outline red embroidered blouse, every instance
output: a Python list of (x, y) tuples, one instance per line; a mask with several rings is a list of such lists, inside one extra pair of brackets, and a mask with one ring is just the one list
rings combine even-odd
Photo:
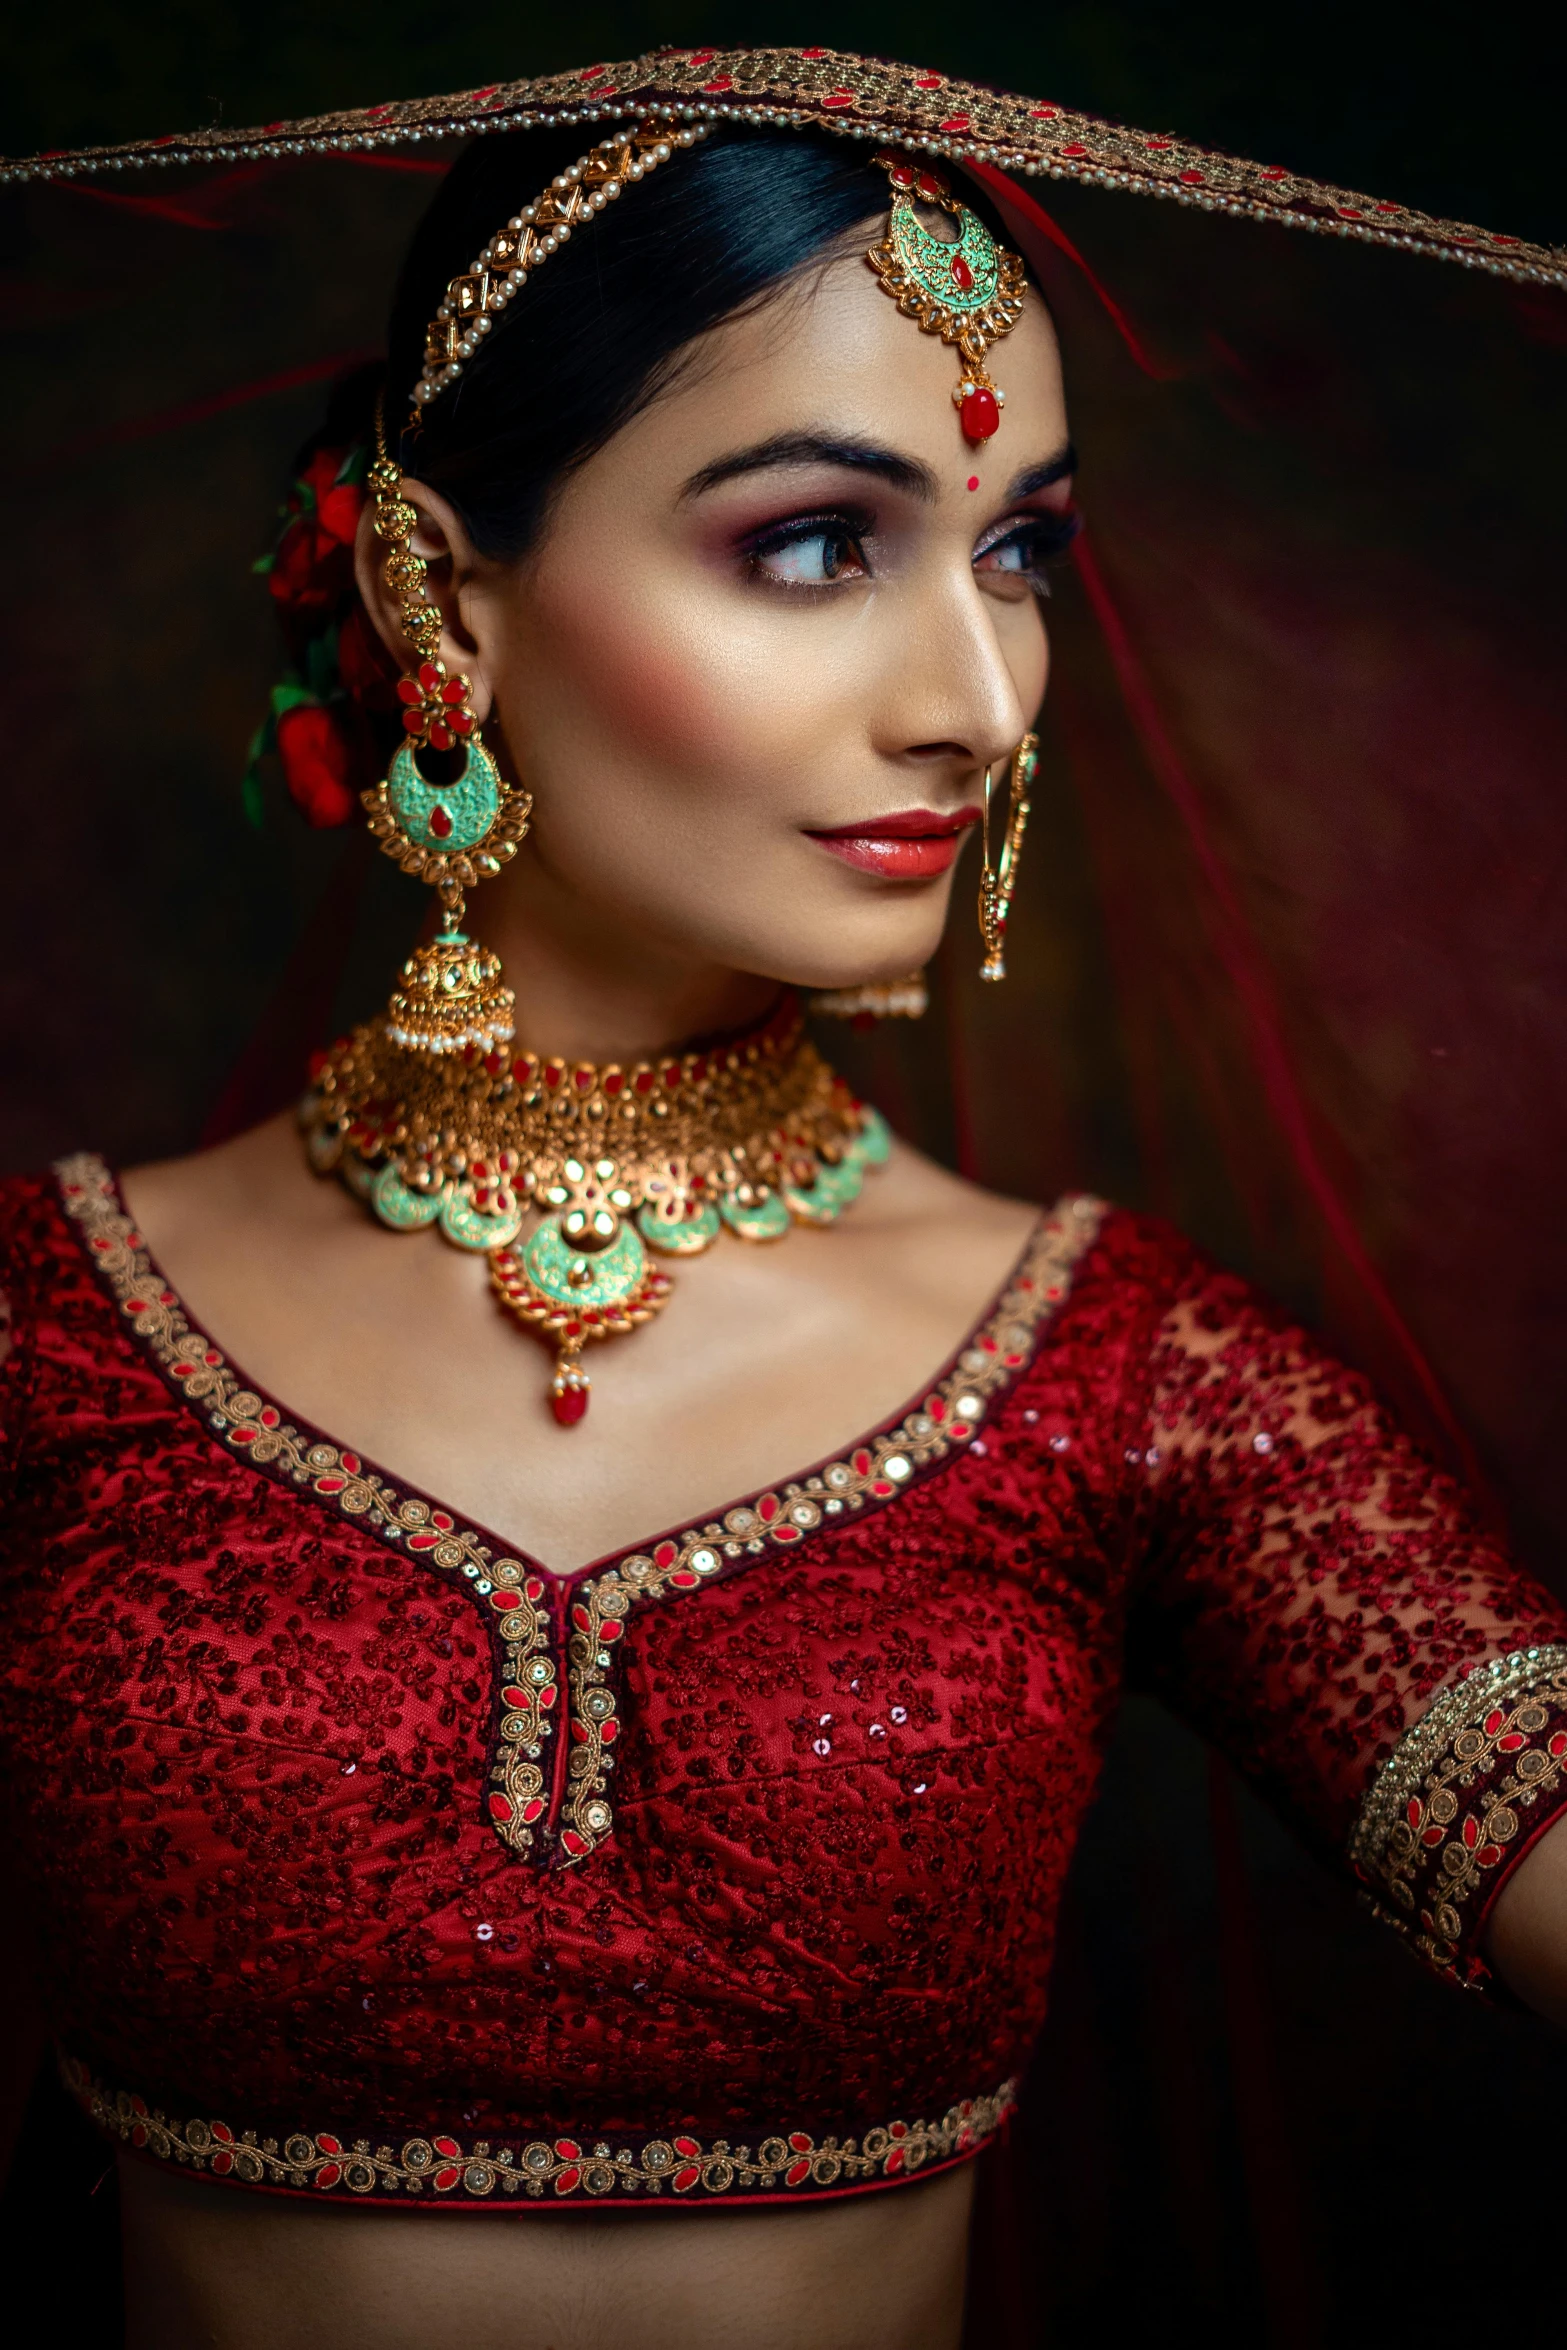
[(267, 2188), (505, 2210), (580, 2198), (795, 2200), (882, 2185), (965, 2158), (999, 2126), (1043, 2014), (1060, 1886), (1128, 1665), (1212, 1737), (1321, 1851), (1344, 1854), (1428, 1963), (1473, 1984), (1483, 1918), (1508, 1870), (1567, 1801), (1567, 1619), (1552, 1597), (1510, 1567), (1352, 1374), (1169, 1230), (1079, 1199), (1045, 1216), (1004, 1293), (951, 1364), (898, 1420), (786, 1485), (560, 1580), (264, 1400), (191, 1321), (146, 1254), (101, 1163), (78, 1157), (46, 1181), (0, 1186), (12, 1342), (0, 1381), (9, 1504), (0, 1559), (0, 1783), (41, 1941), (45, 1994), (70, 2081), (103, 2126), (150, 2154)]

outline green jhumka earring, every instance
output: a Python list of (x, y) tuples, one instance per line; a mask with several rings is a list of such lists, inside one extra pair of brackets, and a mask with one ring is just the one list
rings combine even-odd
[[(498, 959), (475, 946), (462, 930), (466, 889), (499, 872), (527, 834), (531, 796), (508, 785), (485, 745), (471, 706), (471, 681), (462, 673), (450, 675), (438, 652), (444, 619), (426, 591), (427, 564), (410, 549), (419, 511), (402, 494), (402, 470), (388, 454), (380, 413), (376, 420), (377, 457), (368, 474), (374, 530), (386, 549), (382, 578), (398, 600), (402, 627), (417, 659), (397, 685), (404, 735), (381, 782), (363, 795), (373, 834), (404, 872), (435, 887), (444, 910), (438, 935), (405, 966), (405, 988), (391, 999), (390, 1034), (409, 1050), (437, 1055), (493, 1048), (514, 1034), (512, 992), (500, 984)], [(430, 1220), (390, 1195), (380, 1211), (388, 1222)], [(447, 773), (431, 778), (419, 765), (421, 751), (447, 764)]]

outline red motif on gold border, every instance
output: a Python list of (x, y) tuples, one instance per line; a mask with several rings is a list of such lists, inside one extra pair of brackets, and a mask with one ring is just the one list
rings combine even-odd
[(752, 2147), (719, 2139), (707, 2143), (682, 2131), (625, 2144), (616, 2132), (609, 2137), (553, 2135), (515, 2144), (483, 2139), (468, 2146), (439, 2131), (392, 2145), (325, 2130), (270, 2137), (217, 2120), (172, 2118), (137, 2094), (106, 2089), (79, 2061), (61, 2059), (65, 2084), (97, 2126), (135, 2152), (247, 2186), (375, 2198), (450, 2197), (459, 2204), (501, 2197), (607, 2200), (675, 2196), (808, 2199), (861, 2186), (892, 2184), (970, 2157), (995, 2135), (1016, 2105), (1016, 2082), (1006, 2081), (996, 2092), (956, 2102), (938, 2120), (890, 2121), (845, 2138), (784, 2127)]
[(977, 160), (1026, 177), (1059, 178), (1446, 259), (1502, 276), (1567, 288), (1567, 253), (1310, 179), (1279, 165), (1264, 165), (926, 70), (824, 49), (669, 50), (457, 94), (396, 102), (237, 131), (221, 128), (0, 163), (0, 184), (241, 159), (344, 155), (499, 130), (666, 114), (678, 120), (720, 120), (810, 126), (962, 160)]

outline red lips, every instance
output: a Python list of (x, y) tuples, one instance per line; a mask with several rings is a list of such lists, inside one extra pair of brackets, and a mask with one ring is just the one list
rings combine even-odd
[(918, 880), (939, 876), (949, 869), (957, 855), (965, 832), (980, 819), (980, 809), (972, 806), (947, 814), (916, 808), (860, 820), (831, 830), (811, 831), (808, 836), (850, 865), (884, 878)]

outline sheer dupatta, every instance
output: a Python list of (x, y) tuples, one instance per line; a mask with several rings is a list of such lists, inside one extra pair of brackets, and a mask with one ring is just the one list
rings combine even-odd
[[(12, 669), (29, 739), (8, 927), (22, 954), (8, 1037), (13, 1161), (93, 1133), (125, 1152), (180, 1146), (205, 1122), (314, 905), (362, 996), (410, 912), (378, 874), (367, 946), (323, 888), (336, 844), (304, 841), (278, 810), (249, 831), (236, 786), (276, 661), (251, 563), (267, 542), (274, 499), (333, 374), (376, 350), (395, 259), (458, 134), (659, 106), (793, 122), (944, 155), (999, 201), (1061, 326), (1082, 475), (1083, 541), (1055, 604), (1044, 774), (1005, 991), (978, 990), (960, 927), (936, 1027), (882, 1041), (869, 1062), (910, 1127), (993, 1181), (1042, 1197), (1073, 1181), (1160, 1208), (1325, 1323), (1451, 1459), (1485, 1481), (1547, 1572), (1567, 1513), (1549, 1462), (1549, 1399), (1562, 1388), (1567, 1252), (1553, 1198), (1563, 1138), (1562, 891), (1567, 862), (1556, 429), (1567, 340), (1564, 256), (938, 76), (817, 51), (668, 52), (653, 59), (247, 133), (210, 132), (2, 168), (24, 227), (12, 298), (28, 357), (16, 380), (14, 512), (40, 566)], [(263, 1094), (228, 1089), (224, 1123), (274, 1097), (322, 1002), (295, 958), (288, 1049), (250, 1054)], [(127, 982), (111, 1011), (96, 996), (105, 964)]]
[[(1551, 1437), (1567, 1364), (1567, 1247), (1556, 1205), (1567, 1100), (1567, 805), (1559, 423), (1567, 350), (1567, 258), (933, 75), (815, 51), (686, 52), (308, 124), (153, 141), (119, 155), (42, 159), (9, 175), (23, 238), (11, 295), (25, 361), (12, 376), (13, 524), (31, 579), (10, 680), (28, 740), (10, 831), (4, 1154), (15, 1166), (88, 1141), (121, 1160), (184, 1147), (281, 1105), (308, 1042), (370, 1008), (419, 913), (417, 893), (342, 837), (306, 835), (274, 794), (253, 827), (238, 788), (277, 662), (255, 560), (270, 540), (277, 496), (334, 375), (377, 350), (396, 258), (455, 142), (483, 128), (660, 106), (777, 117), (942, 155), (999, 202), (1061, 329), (1086, 528), (1055, 596), (1043, 763), (1003, 989), (982, 988), (961, 895), (928, 1019), (833, 1048), (902, 1129), (988, 1182), (1041, 1199), (1077, 1185), (1161, 1211), (1313, 1320), (1379, 1380), (1423, 1437), (1484, 1488), (1531, 1563), (1558, 1583), (1566, 1513)], [(1008, 2241), (1017, 2187), (989, 2156), (972, 2339), (1030, 2340)], [(1238, 2070), (1261, 2030), (1233, 1817), (1216, 1780), (1223, 1942)]]

